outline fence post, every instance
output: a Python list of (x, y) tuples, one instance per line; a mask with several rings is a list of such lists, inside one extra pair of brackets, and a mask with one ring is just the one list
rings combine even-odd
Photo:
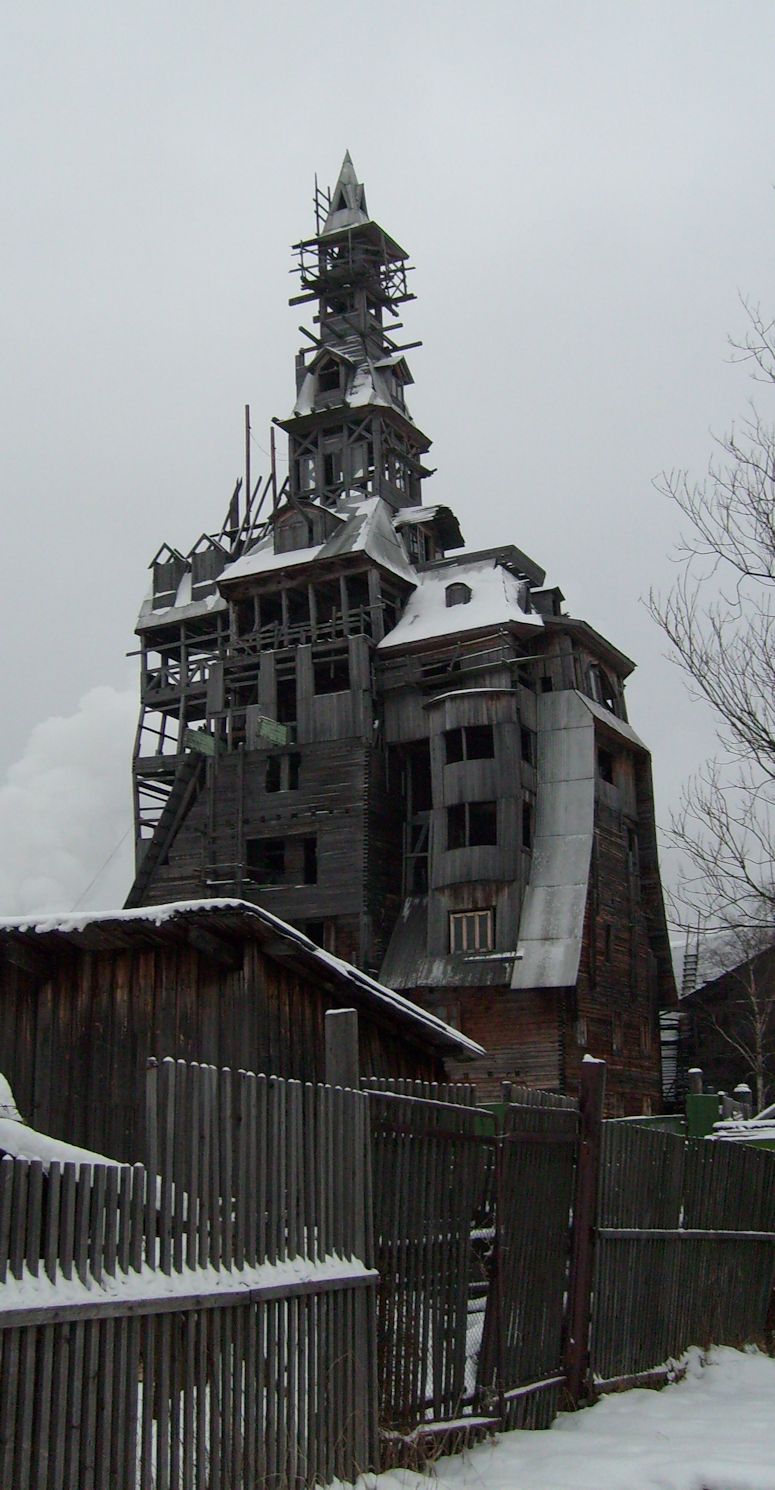
[(328, 1009), (325, 1015), (325, 1080), (328, 1085), (358, 1090), (360, 1085), (358, 1037), (358, 1015), (355, 1009)]
[(565, 1337), (565, 1369), (568, 1393), (574, 1405), (579, 1403), (588, 1373), (594, 1232), (601, 1147), (606, 1068), (605, 1062), (585, 1056), (581, 1066), (579, 1112), (580, 1124), (571, 1245), (568, 1306)]

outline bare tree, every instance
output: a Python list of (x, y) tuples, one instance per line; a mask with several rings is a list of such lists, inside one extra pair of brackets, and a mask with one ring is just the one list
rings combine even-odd
[[(718, 754), (687, 784), (669, 836), (682, 853), (687, 870), (682, 886), (673, 898), (681, 921), (699, 921), (706, 930), (756, 934), (770, 939), (775, 925), (775, 535), (775, 428), (752, 405), (745, 420), (718, 441), (705, 479), (694, 484), (683, 471), (663, 476), (657, 485), (679, 508), (687, 522), (676, 555), (680, 570), (677, 583), (667, 598), (651, 593), (649, 609), (671, 644), (671, 657), (684, 672), (692, 694), (709, 704), (717, 722)], [(732, 343), (736, 359), (746, 361), (771, 400), (775, 395), (775, 321), (765, 318), (758, 307), (745, 304), (749, 332), (742, 343)]]

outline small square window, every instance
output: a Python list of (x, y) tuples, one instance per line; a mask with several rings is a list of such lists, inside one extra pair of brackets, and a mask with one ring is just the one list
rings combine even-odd
[(277, 885), (283, 882), (285, 874), (285, 840), (270, 838), (259, 838), (246, 840), (245, 851), (246, 869), (251, 880), (260, 885)]
[(466, 758), (470, 760), (481, 759), (492, 759), (494, 755), (494, 749), (493, 728), (491, 724), (473, 725), (465, 727), (465, 746)]
[(450, 953), (478, 952), (492, 951), (494, 944), (494, 912), (492, 908), (481, 910), (471, 910), (449, 913), (449, 925)]
[(314, 691), (316, 695), (335, 693), (348, 691), (350, 687), (349, 657), (346, 654), (313, 659)]
[(468, 843), (472, 846), (497, 844), (497, 804), (494, 800), (489, 802), (475, 802), (467, 804), (469, 820), (468, 831)]

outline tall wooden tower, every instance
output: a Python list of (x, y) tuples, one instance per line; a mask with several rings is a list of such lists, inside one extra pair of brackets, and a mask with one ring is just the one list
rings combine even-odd
[(429, 443), (407, 409), (408, 347), (395, 341), (399, 308), (409, 300), (407, 253), (370, 216), (348, 154), (332, 194), (316, 194), (316, 233), (294, 247), (301, 291), (290, 303), (316, 307), (296, 364), (296, 403), (286, 420), (290, 474), (280, 491), (271, 475), (255, 492), (236, 490), (222, 528), (185, 552), (165, 546), (153, 559), (153, 585), (138, 622), (142, 653), (141, 711), (134, 761), (138, 869), (129, 905), (223, 895), (259, 902), (324, 946), (439, 1012), (493, 1052), (478, 1077), (485, 1093), (509, 1078), (552, 1087), (572, 1087), (585, 1049), (609, 1058), (612, 1110), (640, 1111), (659, 1101), (658, 1009), (674, 996), (657, 861), (648, 751), (627, 723), (623, 686), (634, 664), (588, 624), (565, 614), (561, 590), (544, 586), (544, 570), (513, 545), (466, 552), (454, 513), (420, 498)]

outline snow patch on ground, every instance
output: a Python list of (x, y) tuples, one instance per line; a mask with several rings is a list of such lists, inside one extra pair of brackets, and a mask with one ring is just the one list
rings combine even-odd
[[(660, 1391), (641, 1389), (606, 1397), (590, 1409), (560, 1416), (549, 1431), (513, 1431), (459, 1456), (442, 1459), (432, 1467), (432, 1490), (775, 1490), (775, 1361), (761, 1354), (717, 1348), (704, 1357), (696, 1350), (689, 1352), (685, 1379)], [(428, 1490), (430, 1477), (400, 1470), (363, 1480), (364, 1490)]]

